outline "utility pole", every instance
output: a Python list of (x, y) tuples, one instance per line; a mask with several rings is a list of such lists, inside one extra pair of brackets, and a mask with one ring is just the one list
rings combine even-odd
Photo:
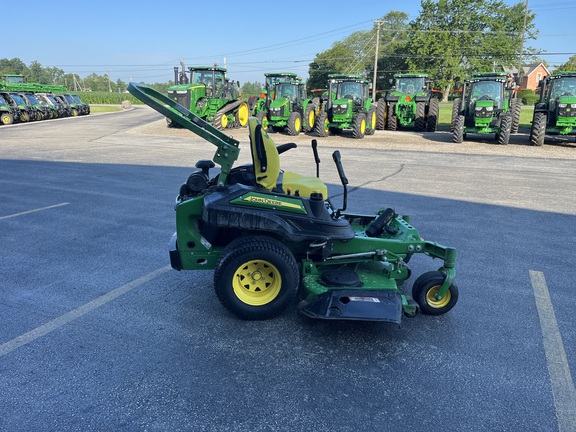
[(518, 72), (518, 83), (516, 84), (520, 85), (521, 83), (521, 71), (523, 72), (522, 68), (523, 58), (523, 51), (526, 26), (527, 19), (528, 5), (529, 0), (526, 0), (525, 5), (523, 28), (521, 38), (520, 53), (519, 57)]
[(380, 27), (383, 22), (382, 20), (376, 20), (375, 23), (377, 24), (376, 41), (375, 55), (374, 62), (374, 70), (372, 88), (372, 98), (374, 102), (376, 98), (376, 89), (377, 69), (377, 65), (379, 49), (379, 41)]

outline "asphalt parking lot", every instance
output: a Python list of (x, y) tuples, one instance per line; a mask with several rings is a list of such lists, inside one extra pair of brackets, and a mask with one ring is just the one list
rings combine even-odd
[[(420, 316), (404, 320), (401, 327), (373, 323), (305, 321), (291, 307), (279, 319), (257, 322), (240, 321), (225, 311), (213, 293), (211, 271), (176, 272), (169, 268), (167, 246), (174, 229), (174, 198), (196, 160), (211, 158), (216, 148), (186, 131), (165, 129), (160, 116), (146, 107), (123, 112), (0, 127), (0, 431), (428, 431), (576, 431), (576, 314), (576, 143), (559, 141), (536, 149), (527, 145), (527, 137), (519, 133), (505, 148), (485, 139), (453, 145), (448, 132), (424, 133), (379, 131), (361, 141), (343, 137), (319, 138), (321, 173), (337, 203), (342, 190), (330, 154), (339, 148), (350, 185), (349, 210), (367, 214), (386, 206), (408, 216), (424, 238), (457, 248), (457, 281), (461, 298), (454, 309), (441, 317)], [(305, 173), (315, 172), (308, 136), (290, 137), (275, 133), (277, 143), (296, 141), (300, 146), (282, 155), (284, 169)], [(417, 256), (411, 263), (414, 275), (438, 268), (434, 261)], [(247, 130), (237, 130), (230, 133), (247, 143)], [(244, 146), (239, 162), (248, 162), (251, 154)]]

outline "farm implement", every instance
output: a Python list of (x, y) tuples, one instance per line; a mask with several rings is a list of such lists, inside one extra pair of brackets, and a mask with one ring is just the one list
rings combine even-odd
[[(418, 311), (437, 316), (452, 310), (458, 299), (458, 288), (454, 283), (456, 250), (422, 238), (407, 216), (398, 214), (391, 208), (384, 208), (372, 215), (346, 213), (348, 183), (338, 150), (332, 156), (343, 187), (343, 205), (337, 208), (328, 198), (327, 187), (318, 176), (320, 162), (316, 142), (312, 140), (313, 157), (316, 163), (316, 177), (280, 170), (280, 155), (297, 146), (292, 143), (276, 146), (256, 117), (249, 118), (249, 132), (252, 163), (233, 167), (240, 150), (239, 142), (223, 133), (169, 98), (144, 85), (131, 83), (127, 88), (136, 98), (218, 147), (212, 160), (201, 160), (180, 188), (176, 201), (176, 231), (170, 242), (169, 254), (172, 267), (177, 270), (214, 270), (214, 289), (221, 304), (235, 316), (246, 320), (268, 319), (277, 316), (299, 295), (298, 312), (307, 317), (320, 319), (380, 321), (399, 324), (403, 316), (413, 317)], [(423, 254), (443, 262), (438, 270), (424, 273), (413, 284), (411, 295), (404, 294), (399, 287), (412, 275), (408, 263), (414, 254)]]

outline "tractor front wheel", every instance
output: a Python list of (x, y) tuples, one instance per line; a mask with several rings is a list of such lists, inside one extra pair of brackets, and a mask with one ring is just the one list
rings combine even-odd
[(366, 116), (362, 113), (357, 113), (353, 118), (353, 123), (352, 128), (353, 136), (355, 139), (359, 139), (363, 138), (366, 132)]
[(453, 102), (453, 104), (451, 116), (451, 133), (455, 132), (454, 131), (455, 123), (458, 117), (460, 110), (461, 99), (459, 98), (455, 98)]
[(462, 143), (464, 139), (464, 130), (465, 116), (463, 115), (458, 115), (455, 120), (454, 122), (453, 133), (453, 142), (458, 143)]
[(302, 121), (301, 116), (299, 112), (292, 112), (289, 117), (287, 122), (286, 129), (287, 133), (292, 136), (297, 136), (295, 135), (301, 134), (300, 133), (302, 129)]
[(223, 250), (215, 268), (214, 279), (214, 284), (216, 295), (224, 307), (239, 318), (247, 320), (259, 320), (272, 318), (280, 314), (295, 297), (299, 284), (299, 269), (292, 252), (282, 243), (274, 238), (263, 236), (237, 238), (233, 241)]
[(327, 137), (329, 134), (329, 126), (328, 128), (329, 123), (328, 121), (327, 114), (324, 110), (317, 116), (315, 124), (314, 129), (315, 134), (319, 137)]
[(375, 106), (371, 107), (368, 113), (366, 120), (366, 129), (365, 134), (368, 135), (373, 135), (377, 126), (377, 109)]
[(312, 103), (308, 103), (305, 113), (305, 119), (306, 123), (303, 128), (304, 132), (309, 132), (313, 130), (315, 123), (316, 116), (315, 105)]
[(503, 145), (507, 145), (509, 142), (511, 132), (512, 122), (512, 117), (509, 115), (505, 115), (501, 118), (500, 129), (497, 135), (497, 143)]
[(416, 114), (414, 122), (416, 132), (423, 132), (425, 129), (426, 122), (425, 118), (425, 114), (426, 106), (425, 102), (417, 102), (416, 105)]
[(259, 121), (262, 126), (263, 129), (266, 130), (268, 129), (268, 120), (267, 116), (266, 111), (261, 111), (256, 114), (256, 117)]
[(542, 112), (535, 112), (533, 118), (532, 125), (530, 135), (530, 140), (531, 144), (537, 146), (541, 146), (544, 144), (545, 136), (546, 131), (547, 117), (546, 113)]
[(387, 121), (387, 129), (393, 131), (397, 130), (398, 125), (397, 122), (397, 117), (395, 111), (395, 103), (393, 103), (388, 106)]
[(439, 112), (439, 101), (436, 97), (432, 97), (428, 108), (427, 123), (427, 132), (435, 132), (437, 128)]
[(518, 132), (519, 128), (521, 111), (521, 106), (522, 102), (520, 98), (515, 98), (511, 100), (511, 109), (510, 109), (512, 116), (511, 134), (515, 134)]
[(459, 293), (456, 283), (452, 283), (444, 295), (439, 299), (436, 297), (444, 282), (445, 276), (441, 271), (431, 271), (423, 274), (414, 282), (412, 290), (413, 299), (418, 303), (422, 312), (429, 315), (441, 315), (451, 310), (458, 301)]
[(382, 98), (378, 100), (377, 107), (377, 124), (376, 128), (379, 130), (383, 130), (386, 128), (387, 112), (387, 105), (385, 99)]

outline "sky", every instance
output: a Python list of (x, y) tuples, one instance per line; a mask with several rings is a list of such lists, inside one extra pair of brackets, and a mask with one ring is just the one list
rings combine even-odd
[[(60, 0), (55, 2), (34, 2), (34, 17), (44, 23), (38, 27), (26, 26), (26, 19), (5, 19), (2, 26), (5, 37), (0, 50), (0, 58), (19, 58), (27, 65), (36, 60), (44, 67), (58, 67), (66, 73), (77, 73), (81, 78), (93, 73), (100, 75), (108, 74), (113, 82), (117, 80), (153, 83), (173, 80), (173, 68), (183, 62), (188, 66), (217, 64), (228, 68), (228, 77), (241, 82), (263, 82), (265, 72), (288, 71), (307, 77), (309, 64), (317, 55), (354, 32), (373, 28), (375, 21), (394, 9), (406, 12), (412, 21), (420, 13), (420, 0), (393, 1), (389, 0), (355, 2), (338, 0), (327, 2), (320, 1), (290, 2), (261, 1), (239, 2), (177, 1), (142, 0), (138, 1), (102, 0), (96, 2)], [(576, 14), (576, 0), (528, 0), (529, 9), (536, 13), (535, 24), (540, 33), (537, 40), (529, 40), (525, 45), (548, 51), (542, 56), (553, 69), (576, 53), (576, 31), (573, 18)], [(3, 14), (20, 7), (16, 2), (10, 2), (3, 8)], [(507, 4), (525, 3), (525, 0), (503, 0)]]

